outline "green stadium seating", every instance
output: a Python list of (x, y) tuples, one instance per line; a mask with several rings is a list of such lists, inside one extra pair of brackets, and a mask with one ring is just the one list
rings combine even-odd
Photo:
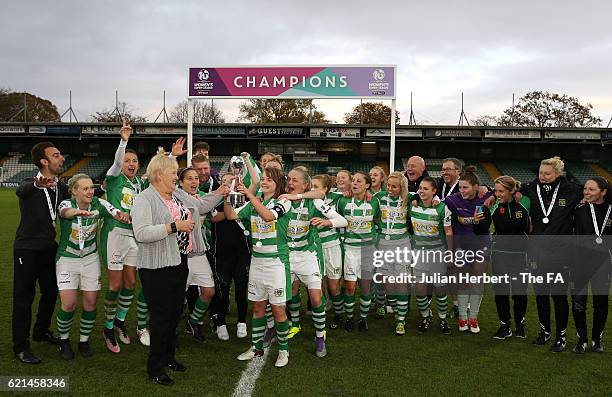
[(512, 161), (502, 161), (496, 160), (495, 164), (502, 174), (512, 176), (516, 179), (522, 182), (530, 182), (534, 180), (537, 176), (538, 162)]
[(590, 166), (588, 163), (576, 162), (568, 162), (565, 166), (567, 173), (572, 176), (581, 184), (583, 184), (590, 178), (598, 175)]

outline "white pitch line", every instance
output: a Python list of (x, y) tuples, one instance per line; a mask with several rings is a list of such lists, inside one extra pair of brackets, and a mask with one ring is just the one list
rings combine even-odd
[(261, 357), (252, 359), (242, 373), (241, 377), (235, 387), (233, 395), (235, 397), (250, 397), (254, 389), (257, 380), (265, 364), (268, 354), (269, 349), (264, 349), (264, 355)]

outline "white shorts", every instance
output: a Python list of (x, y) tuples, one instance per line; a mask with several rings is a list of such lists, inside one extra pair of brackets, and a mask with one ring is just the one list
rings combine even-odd
[(281, 305), (285, 305), (287, 298), (287, 276), (285, 266), (279, 258), (260, 258), (252, 257), (249, 271), (248, 290), (248, 297), (250, 301), (263, 301), (267, 300), (270, 304)]
[(330, 279), (339, 280), (342, 276), (342, 251), (340, 245), (335, 245), (327, 248), (323, 247), (323, 253), (325, 269), (326, 276)]
[(125, 265), (136, 267), (138, 247), (134, 237), (117, 232), (116, 228), (108, 233), (106, 250), (107, 256), (107, 265), (109, 270), (114, 270), (121, 271)]
[[(410, 260), (410, 255), (406, 258), (400, 257), (401, 261), (393, 261), (391, 262), (381, 259), (385, 257), (384, 251), (389, 251), (396, 252), (398, 247), (401, 251), (405, 248), (410, 251), (411, 245), (410, 238), (403, 238), (398, 240), (385, 240), (383, 239), (378, 242), (377, 249), (381, 254), (380, 266), (376, 266), (375, 272), (385, 276), (395, 276), (395, 277), (407, 274), (411, 266), (411, 261), (404, 261), (404, 259)], [(393, 258), (395, 258), (394, 254)]]
[(360, 247), (356, 247), (345, 245), (344, 260), (344, 279), (347, 281), (357, 281), (357, 279), (372, 280), (375, 269), (373, 265), (373, 257), (375, 249), (373, 245), (364, 246)]
[(201, 255), (197, 256), (188, 257), (188, 264), (189, 272), (187, 280), (186, 289), (191, 285), (196, 285), (202, 287), (206, 287), (211, 288), (215, 286), (211, 268), (206, 255)]
[(75, 258), (61, 257), (57, 260), (56, 269), (57, 284), (59, 290), (75, 290), (79, 289), (82, 291), (99, 291), (101, 288), (100, 278), (101, 276), (99, 256), (96, 252), (83, 258)]
[[(428, 255), (419, 257), (415, 262), (415, 265), (413, 269), (413, 274), (416, 282), (419, 283), (423, 276), (431, 276), (436, 274), (444, 277), (447, 273), (447, 264), (443, 261), (444, 251), (442, 250), (422, 250), (423, 255), (428, 252)], [(441, 287), (447, 284), (443, 282), (433, 283), (434, 287)]]
[(291, 281), (292, 283), (298, 280), (305, 284), (308, 289), (314, 289), (321, 290), (322, 283), (321, 282), (322, 278), (320, 272), (317, 256), (315, 252), (307, 251), (289, 251)]

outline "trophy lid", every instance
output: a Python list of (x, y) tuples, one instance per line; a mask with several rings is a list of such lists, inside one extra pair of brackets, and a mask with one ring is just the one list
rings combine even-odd
[(236, 169), (241, 170), (244, 166), (244, 159), (239, 156), (233, 156), (230, 161), (230, 163), (231, 167)]

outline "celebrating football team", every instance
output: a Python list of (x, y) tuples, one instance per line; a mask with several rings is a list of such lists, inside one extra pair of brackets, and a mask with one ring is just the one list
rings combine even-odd
[[(288, 365), (290, 345), (315, 340), (311, 353), (322, 359), (329, 353), (325, 342), (339, 332), (367, 333), (370, 307), (379, 319), (394, 313), (394, 328), (388, 332), (403, 337), (412, 326), (421, 335), (434, 323), (442, 335), (481, 332), (479, 308), (486, 290), (492, 290), (500, 329), (481, 329), (497, 340), (526, 337), (528, 292), (532, 287), (540, 326), (531, 328), (534, 346), (550, 345), (552, 353), (566, 350), (570, 308), (577, 332), (573, 353), (603, 352), (612, 268), (612, 206), (609, 180), (592, 176), (582, 187), (565, 178), (564, 163), (559, 157), (541, 160), (537, 179), (523, 185), (511, 175), (498, 176), (490, 187), (480, 179), (476, 168), (454, 158), (443, 159), (441, 178), (429, 177), (424, 158), (411, 156), (406, 171), (388, 174), (378, 165), (369, 171), (341, 170), (335, 175), (311, 175), (306, 165), (285, 170), (281, 156), (265, 152), (258, 166), (247, 152), (233, 158), (229, 166), (217, 171), (211, 167), (208, 144), (200, 143), (189, 168), (178, 168), (185, 140), (178, 139), (168, 154), (161, 147), (141, 176), (138, 153), (127, 147), (133, 128), (124, 121), (115, 157), (99, 195), (88, 175), (76, 174), (65, 184), (59, 180), (65, 159), (50, 141), (34, 145), (31, 156), (40, 173), (22, 182), (17, 190), (21, 219), (14, 245), (13, 322), (13, 350), (19, 362), (40, 364), (29, 343), (36, 284), (40, 285), (40, 301), (32, 338), (57, 345), (63, 360), (75, 359), (69, 335), (77, 312), (80, 323), (77, 351), (87, 359), (98, 354), (89, 341), (101, 337), (107, 350), (115, 354), (132, 344), (125, 318), (136, 299), (137, 339), (149, 349), (147, 375), (161, 386), (174, 383), (167, 370), (184, 372), (187, 368), (175, 359), (177, 328), (201, 342), (205, 340), (205, 322), (210, 320), (218, 340), (229, 341), (232, 325), (226, 322), (233, 280), (238, 319), (234, 328), (237, 339), (251, 335), (251, 345), (237, 360), (261, 360), (266, 349), (277, 348), (276, 368)], [(590, 293), (593, 309), (590, 339), (586, 320)], [(101, 288), (104, 306), (103, 315), (95, 310)], [(302, 301), (308, 301), (309, 322), (303, 320)], [(411, 295), (415, 297), (416, 317), (409, 316)], [(108, 284), (101, 285), (102, 266), (106, 268)], [(555, 320), (554, 339), (551, 324), (551, 297)], [(482, 275), (497, 276), (490, 287)], [(54, 313), (58, 336), (50, 331)], [(97, 322), (103, 327), (98, 335), (92, 333)], [(247, 322), (248, 300), (251, 304), (250, 326)], [(59, 243), (55, 243), (57, 222), (59, 226)], [(61, 304), (55, 310), (58, 290)]]

